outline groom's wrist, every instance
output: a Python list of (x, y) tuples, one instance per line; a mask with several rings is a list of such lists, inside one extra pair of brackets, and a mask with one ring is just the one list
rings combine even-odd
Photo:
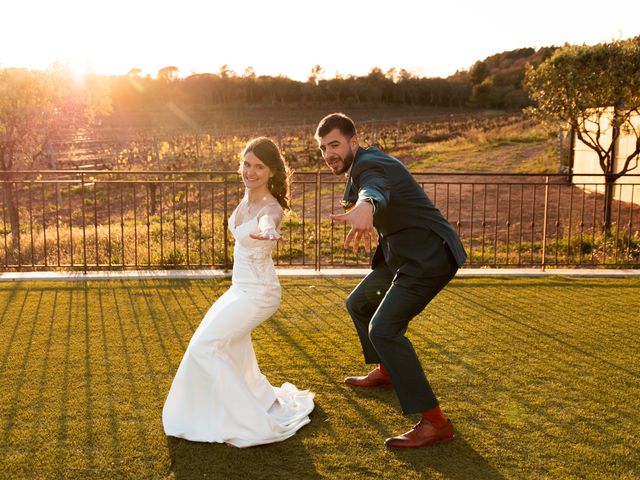
[(371, 198), (361, 198), (363, 199), (359, 199), (356, 203), (356, 205), (364, 203), (370, 204), (374, 213), (375, 213), (376, 208), (375, 201)]

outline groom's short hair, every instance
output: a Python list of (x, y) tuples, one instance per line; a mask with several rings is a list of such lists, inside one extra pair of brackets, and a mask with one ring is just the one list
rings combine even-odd
[(315, 137), (318, 141), (323, 137), (336, 128), (341, 132), (341, 134), (347, 138), (351, 138), (357, 134), (354, 122), (345, 114), (337, 112), (325, 116), (319, 123), (315, 133)]

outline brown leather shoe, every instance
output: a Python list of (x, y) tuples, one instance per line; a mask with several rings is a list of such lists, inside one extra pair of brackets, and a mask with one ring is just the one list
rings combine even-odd
[(377, 367), (365, 376), (357, 376), (347, 377), (344, 381), (344, 383), (354, 386), (365, 387), (390, 386), (392, 385), (390, 378), (386, 375), (382, 373), (379, 367)]
[(385, 439), (385, 445), (389, 447), (402, 448), (416, 448), (423, 447), (438, 443), (450, 442), (454, 437), (454, 430), (451, 421), (447, 418), (447, 425), (441, 428), (437, 428), (428, 421), (422, 420), (409, 431), (402, 435)]

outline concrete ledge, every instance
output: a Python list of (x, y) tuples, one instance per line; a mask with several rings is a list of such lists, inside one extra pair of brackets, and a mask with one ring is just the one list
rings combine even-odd
[[(152, 270), (120, 271), (60, 272), (43, 271), (39, 272), (10, 272), (0, 273), (0, 282), (27, 281), (74, 281), (164, 279), (199, 279), (226, 278), (231, 276), (231, 271), (212, 269), (199, 269), (197, 270)], [(640, 269), (548, 269), (544, 271), (532, 268), (459, 269), (457, 277), (551, 277), (555, 276), (572, 277), (590, 277), (613, 278), (640, 277)], [(336, 277), (353, 278), (362, 277), (368, 273), (370, 269), (352, 268), (326, 269), (318, 271), (311, 269), (297, 269), (285, 268), (276, 270), (279, 276), (284, 277), (296, 276), (301, 277)]]
[(456, 276), (477, 277), (499, 277), (503, 276), (512, 277), (552, 277), (556, 276), (569, 277), (591, 277), (614, 278), (640, 277), (640, 269), (585, 269), (579, 268), (547, 269), (545, 270), (530, 268), (511, 269), (507, 268), (498, 268), (494, 269), (462, 269), (458, 271)]

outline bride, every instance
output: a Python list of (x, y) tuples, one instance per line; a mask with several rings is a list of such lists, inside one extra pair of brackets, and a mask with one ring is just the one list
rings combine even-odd
[(310, 422), (309, 415), (314, 408), (313, 393), (299, 390), (289, 382), (277, 387), (272, 386), (259, 369), (251, 340), (251, 331), (275, 313), (281, 301), (281, 290), (270, 253), (279, 238), (278, 230), (285, 210), (289, 209), (289, 177), (287, 167), (277, 146), (269, 138), (261, 137), (249, 142), (243, 150), (240, 172), (245, 186), (245, 195), (229, 219), (229, 227), (235, 238), (234, 261), (231, 287), (211, 307), (194, 333), (177, 371), (163, 409), (163, 426), (167, 435), (194, 441), (227, 443), (239, 448), (281, 441), (293, 436), (298, 429)]

